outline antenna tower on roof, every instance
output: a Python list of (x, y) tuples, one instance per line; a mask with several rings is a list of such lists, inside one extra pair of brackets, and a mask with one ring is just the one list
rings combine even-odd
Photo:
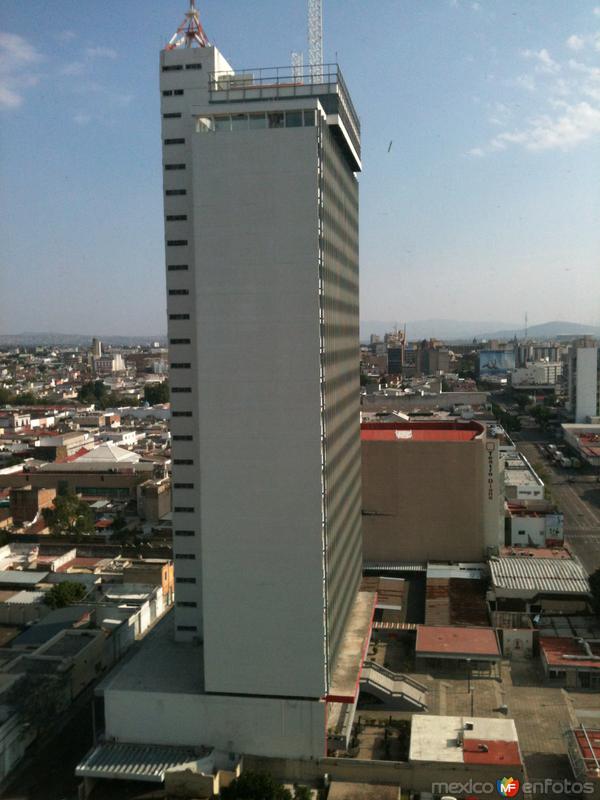
[(314, 82), (318, 82), (321, 78), (323, 59), (323, 31), (322, 0), (308, 0), (308, 43), (309, 51), (308, 56), (310, 73)]
[(205, 47), (210, 44), (199, 18), (199, 13), (195, 4), (195, 0), (190, 0), (189, 8), (185, 15), (185, 19), (171, 38), (165, 49), (170, 50), (183, 47), (189, 48), (194, 46)]

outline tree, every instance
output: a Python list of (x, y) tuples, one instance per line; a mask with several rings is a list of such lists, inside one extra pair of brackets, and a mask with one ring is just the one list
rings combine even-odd
[(17, 406), (39, 405), (40, 401), (38, 397), (32, 392), (25, 392), (20, 394), (13, 398), (12, 403)]
[(294, 800), (312, 800), (312, 794), (310, 789), (306, 786), (296, 786), (294, 790)]
[(224, 800), (293, 800), (292, 794), (279, 783), (268, 773), (245, 771), (231, 783), (229, 787), (222, 789), (221, 796)]
[(113, 531), (118, 532), (123, 531), (127, 526), (127, 519), (120, 513), (115, 516), (113, 520), (112, 527)]
[(84, 383), (81, 387), (78, 393), (78, 400), (83, 403), (92, 404), (101, 409), (105, 407), (110, 394), (107, 387), (102, 380), (97, 380), (92, 382)]
[(458, 373), (459, 377), (467, 379), (476, 379), (476, 370), (477, 366), (476, 361), (476, 355), (472, 354), (464, 354), (461, 358), (458, 365)]
[(529, 401), (527, 395), (520, 393), (516, 395), (515, 399), (517, 404), (521, 410), (525, 410), (526, 406), (527, 406)]
[(0, 406), (4, 406), (11, 403), (12, 395), (10, 391), (4, 387), (0, 387)]
[(55, 726), (57, 717), (66, 709), (70, 701), (70, 691), (69, 672), (43, 675), (27, 673), (13, 686), (8, 695), (8, 703), (16, 707), (20, 712), (24, 723), (35, 728), (41, 735)]
[(70, 490), (61, 488), (54, 501), (53, 508), (43, 509), (44, 520), (49, 527), (52, 534), (72, 536), (78, 539), (84, 534), (94, 532), (94, 520), (89, 506)]
[(73, 581), (66, 581), (55, 585), (47, 592), (44, 598), (44, 602), (52, 609), (57, 609), (62, 608), (82, 600), (85, 596), (87, 591), (85, 585), (81, 583)]
[(594, 610), (597, 615), (600, 615), (600, 567), (590, 576), (589, 581), (591, 591), (592, 595), (592, 603)]
[(144, 401), (151, 405), (163, 404), (169, 402), (170, 395), (169, 384), (165, 380), (165, 382), (149, 384), (144, 387)]
[(540, 405), (531, 406), (528, 410), (530, 414), (536, 421), (541, 428), (545, 428), (548, 426), (551, 413), (550, 409), (546, 406)]

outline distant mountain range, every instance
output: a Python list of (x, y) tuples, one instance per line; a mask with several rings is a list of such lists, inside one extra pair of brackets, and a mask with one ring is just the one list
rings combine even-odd
[[(0, 335), (0, 346), (24, 346), (28, 347), (40, 345), (49, 346), (91, 346), (92, 337), (78, 334), (68, 334), (48, 332), (25, 332), (20, 334)], [(162, 345), (167, 344), (165, 335), (147, 336), (127, 336), (111, 335), (103, 336), (99, 335), (96, 337), (104, 343), (113, 346), (125, 346), (148, 345), (158, 341)]]
[[(498, 321), (469, 322), (441, 319), (406, 322), (407, 336), (409, 340), (436, 338), (451, 342), (491, 339), (505, 340), (524, 336), (524, 326)], [(34, 346), (38, 345), (53, 346), (91, 346), (92, 337), (78, 334), (68, 334), (49, 332), (24, 332), (19, 334), (0, 335), (0, 346)], [(566, 321), (552, 321), (543, 324), (533, 325), (528, 328), (528, 337), (535, 339), (552, 339), (558, 336), (575, 336), (588, 334), (600, 338), (600, 326), (592, 326)], [(135, 336), (99, 335), (98, 337), (103, 343), (113, 346), (126, 346), (149, 345), (156, 341), (162, 345), (166, 345), (166, 337), (162, 335)], [(360, 341), (367, 341), (372, 333), (382, 336), (387, 332), (391, 332), (398, 323), (382, 321), (362, 321), (360, 325)]]
[[(469, 341), (473, 339), (500, 339), (523, 338), (525, 332), (523, 326), (499, 321), (469, 322), (441, 319), (406, 322), (407, 339), (414, 340), (436, 338), (448, 341)], [(552, 321), (542, 324), (529, 326), (527, 333), (529, 339), (551, 339), (561, 335), (574, 336), (589, 334), (600, 338), (600, 327), (565, 321)], [(386, 332), (391, 332), (397, 323), (400, 329), (400, 323), (380, 321), (362, 321), (360, 325), (360, 341), (367, 341), (372, 333), (382, 336)]]

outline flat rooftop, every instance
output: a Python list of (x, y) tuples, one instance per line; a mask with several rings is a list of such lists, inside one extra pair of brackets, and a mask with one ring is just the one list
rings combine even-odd
[(471, 441), (481, 436), (484, 432), (484, 426), (472, 420), (465, 422), (445, 420), (432, 422), (385, 422), (381, 423), (367, 422), (361, 424), (361, 441), (436, 441), (440, 442), (447, 441), (453, 442), (466, 441)]
[(405, 603), (406, 587), (406, 581), (402, 578), (396, 578), (373, 576), (368, 576), (363, 578), (360, 589), (364, 592), (377, 593), (377, 608), (390, 609), (402, 609)]
[(419, 625), (417, 629), (417, 635), (415, 651), (417, 656), (424, 657), (451, 658), (472, 658), (482, 660), (495, 660), (500, 658), (500, 650), (495, 632), (492, 628), (475, 627), (431, 626)]
[(327, 700), (341, 703), (354, 702), (359, 690), (360, 676), (370, 638), (377, 597), (375, 593), (360, 591), (357, 595), (350, 613), (345, 633), (339, 649), (328, 693)]
[(438, 577), (432, 578), (428, 577), (426, 586), (425, 621), (427, 625), (438, 626), (466, 625), (488, 627), (489, 623), (486, 600), (487, 580), (456, 578)]
[(500, 557), (515, 557), (538, 558), (552, 559), (571, 560), (573, 555), (564, 547), (546, 548), (536, 548), (513, 546), (504, 546), (499, 549)]
[(100, 632), (92, 630), (64, 630), (59, 638), (45, 646), (39, 652), (40, 655), (65, 658), (70, 658), (74, 657), (92, 642), (102, 635)]
[(4, 570), (0, 572), (0, 586), (14, 585), (23, 586), (33, 586), (44, 581), (49, 572), (10, 570)]
[(520, 766), (522, 762), (515, 723), (512, 719), (462, 717), (458, 716), (412, 715), (409, 757), (410, 762), (461, 763), (506, 766)]
[(553, 668), (563, 669), (567, 667), (590, 670), (600, 670), (600, 645), (594, 643), (589, 645), (594, 656), (585, 658), (588, 653), (585, 647), (576, 638), (556, 637), (546, 637), (542, 636), (539, 640), (540, 651), (547, 664)]
[(401, 797), (399, 785), (392, 785), (342, 782), (337, 780), (332, 782), (327, 796), (329, 800), (397, 800)]
[(504, 455), (504, 476), (505, 484), (510, 485), (523, 485), (534, 484), (537, 486), (543, 486), (543, 483), (528, 463), (520, 453)]
[(543, 614), (537, 625), (541, 637), (581, 638), (590, 639), (600, 639), (600, 619), (594, 615), (553, 615)]
[(124, 659), (99, 686), (97, 691), (101, 692), (107, 689), (123, 691), (186, 693), (204, 693), (203, 647), (199, 644), (184, 642), (175, 642), (174, 637), (174, 612), (170, 609), (148, 634), (130, 656)]

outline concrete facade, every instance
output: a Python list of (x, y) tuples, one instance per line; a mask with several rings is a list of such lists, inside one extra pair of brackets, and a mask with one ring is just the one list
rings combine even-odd
[(471, 440), (461, 441), (434, 440), (362, 441), (363, 528), (363, 556), (366, 561), (425, 561), (429, 560), (478, 561), (501, 543), (502, 509), (503, 502), (496, 440), (486, 438), (483, 427), (472, 422), (480, 431)]
[[(328, 107), (339, 101), (338, 87), (302, 85), (301, 96), (282, 97), (275, 81), (252, 98), (253, 77), (237, 77), (215, 47), (167, 50), (161, 53), (161, 93), (170, 368), (172, 402), (174, 555), (177, 581), (176, 635), (181, 641), (203, 641), (205, 691), (318, 698), (327, 692), (337, 652), (360, 578), (360, 494), (358, 396), (358, 206), (357, 165), (338, 115)], [(266, 340), (274, 343), (266, 359), (263, 351)]]
[(543, 361), (541, 362), (532, 363), (522, 367), (517, 367), (511, 374), (511, 385), (522, 388), (529, 387), (552, 386), (556, 385), (562, 374), (562, 362), (549, 362)]
[(564, 540), (564, 515), (555, 511), (546, 513), (542, 511), (538, 512), (532, 510), (509, 507), (506, 514), (506, 530), (505, 545), (523, 547), (551, 547), (561, 545)]
[(20, 488), (12, 488), (10, 498), (10, 507), (14, 525), (20, 525), (24, 523), (33, 521), (42, 509), (52, 507), (57, 493), (55, 489), (41, 488), (36, 488), (32, 486), (28, 486)]
[(292, 757), (298, 753), (325, 755), (325, 703), (252, 697), (230, 697), (197, 693), (172, 693), (165, 687), (165, 692), (108, 691), (105, 697), (106, 728), (116, 740), (156, 744), (197, 746), (206, 743), (223, 750), (229, 750), (234, 742), (236, 752), (255, 754), (271, 753), (275, 757)]
[(580, 347), (576, 346), (569, 352), (569, 371), (568, 392), (569, 408), (574, 418), (575, 423), (586, 423), (591, 418), (597, 417), (600, 413), (600, 349), (596, 346), (588, 346)]

